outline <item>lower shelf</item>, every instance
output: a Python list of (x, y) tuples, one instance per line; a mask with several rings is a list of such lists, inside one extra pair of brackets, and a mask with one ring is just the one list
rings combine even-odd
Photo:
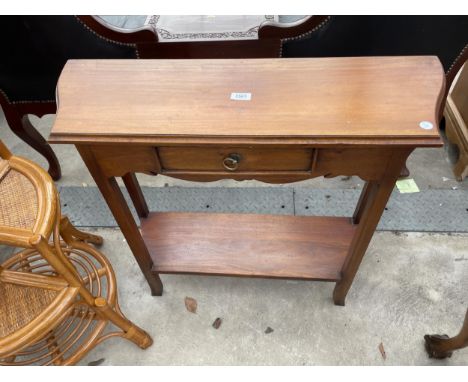
[(340, 280), (340, 272), (356, 228), (348, 218), (237, 214), (167, 212), (169, 213), (150, 213), (147, 219), (142, 219), (141, 228), (142, 235), (153, 261), (153, 271), (160, 273), (179, 273), (298, 279), (336, 281)]

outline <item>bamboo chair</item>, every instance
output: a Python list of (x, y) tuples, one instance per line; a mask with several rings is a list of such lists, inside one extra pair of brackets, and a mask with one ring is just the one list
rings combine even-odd
[[(50, 364), (57, 365), (73, 365), (95, 346), (112, 336), (120, 336), (128, 339), (144, 349), (152, 345), (152, 339), (147, 333), (128, 320), (121, 312), (117, 301), (116, 280), (110, 263), (98, 250), (88, 243), (99, 245), (103, 242), (101, 237), (76, 230), (66, 217), (61, 217), (58, 193), (48, 173), (37, 165), (28, 160), (12, 155), (0, 140), (0, 244), (23, 248), (18, 252), (6, 259), (0, 266), (0, 365)], [(109, 322), (113, 324), (120, 330), (103, 332)]]

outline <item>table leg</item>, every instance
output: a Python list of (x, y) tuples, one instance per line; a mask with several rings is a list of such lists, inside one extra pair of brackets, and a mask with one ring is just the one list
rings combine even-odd
[(363, 190), (355, 212), (353, 218), (353, 222), (358, 225), (355, 235), (353, 239), (346, 259), (341, 271), (341, 280), (337, 282), (333, 293), (333, 297), (335, 305), (345, 306), (345, 299), (373, 235), (389, 198), (393, 190), (395, 183), (399, 176), (401, 168), (404, 166), (406, 159), (412, 150), (396, 150), (390, 159), (385, 172), (380, 180), (376, 181), (368, 181)]
[(114, 177), (109, 177), (104, 174), (91, 149), (85, 146), (77, 146), (77, 149), (101, 192), (135, 257), (151, 289), (152, 296), (161, 296), (163, 291), (163, 286), (158, 274), (152, 272), (152, 260), (127, 203)]
[(135, 173), (126, 173), (122, 178), (125, 185), (134, 205), (138, 215), (140, 218), (144, 218), (148, 217), (149, 211), (143, 194), (140, 186), (136, 177)]
[(464, 322), (459, 334), (451, 338), (445, 335), (424, 335), (426, 350), (431, 358), (443, 359), (451, 356), (454, 350), (460, 349), (468, 346), (468, 309), (465, 316)]
[(366, 182), (361, 193), (359, 200), (352, 218), (353, 224), (358, 225), (361, 220), (364, 209), (364, 208), (368, 202), (370, 195), (375, 193), (376, 190), (375, 185), (373, 188), (370, 182)]

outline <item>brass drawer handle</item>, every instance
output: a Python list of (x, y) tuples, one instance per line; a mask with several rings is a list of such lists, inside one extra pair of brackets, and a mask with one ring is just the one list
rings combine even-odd
[(239, 154), (237, 154), (233, 153), (235, 154), (230, 154), (225, 158), (223, 160), (223, 165), (226, 170), (231, 171), (236, 171), (240, 162), (241, 158)]

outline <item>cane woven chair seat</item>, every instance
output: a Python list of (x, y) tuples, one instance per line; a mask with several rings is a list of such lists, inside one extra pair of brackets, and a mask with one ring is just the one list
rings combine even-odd
[[(71, 313), (74, 309), (73, 305), (78, 293), (78, 288), (72, 287), (62, 278), (57, 275), (34, 250), (23, 250), (6, 260), (0, 267), (0, 365), (5, 364), (2, 359), (3, 355), (24, 353), (31, 344), (43, 341), (44, 335), (49, 338), (65, 316)], [(32, 352), (37, 359), (37, 352)], [(40, 266), (36, 267), (39, 260)]]
[(0, 337), (4, 337), (22, 328), (42, 313), (58, 295), (57, 291), (11, 284), (0, 282), (0, 312), (2, 312), (2, 318), (0, 321)]
[(11, 155), (7, 157), (0, 158), (0, 242), (7, 244), (20, 244), (24, 247), (31, 247), (29, 241), (36, 233), (48, 238), (52, 232), (57, 206), (50, 201), (57, 198), (57, 193), (54, 183), (48, 174), (36, 164), (23, 158)]
[[(10, 168), (7, 163), (0, 175), (0, 198), (1, 202), (0, 209), (0, 226), (16, 227), (33, 231), (32, 230), (37, 217), (38, 209), (38, 203), (36, 191), (33, 183), (24, 175), (18, 171)], [(8, 162), (4, 160), (2, 162)]]

